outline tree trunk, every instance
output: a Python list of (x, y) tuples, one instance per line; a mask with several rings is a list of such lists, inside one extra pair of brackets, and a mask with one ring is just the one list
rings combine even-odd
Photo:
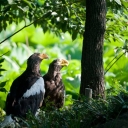
[(81, 81), (80, 94), (85, 94), (85, 88), (91, 88), (93, 92), (92, 97), (95, 98), (100, 97), (104, 98), (105, 94), (104, 81), (103, 62), (103, 43), (105, 30), (106, 22), (106, 1), (104, 0), (86, 0), (86, 16), (85, 31), (84, 36), (82, 53), (81, 66), (82, 70), (81, 75)]

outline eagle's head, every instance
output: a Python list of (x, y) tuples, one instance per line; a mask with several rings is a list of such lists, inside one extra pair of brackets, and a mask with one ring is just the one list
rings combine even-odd
[(43, 59), (48, 59), (48, 55), (43, 53), (35, 53), (33, 54), (28, 58), (27, 63), (27, 68), (30, 70), (32, 70), (32, 72), (39, 71), (40, 67), (40, 64)]
[(60, 73), (60, 71), (64, 66), (68, 66), (69, 62), (67, 60), (63, 59), (56, 59), (54, 60), (50, 63), (48, 72), (49, 76), (54, 77), (55, 77), (57, 73)]
[(69, 62), (67, 60), (63, 59), (56, 59), (54, 60), (53, 60), (49, 67), (50, 68), (52, 68), (52, 70), (57, 71), (59, 72), (64, 66), (68, 66)]

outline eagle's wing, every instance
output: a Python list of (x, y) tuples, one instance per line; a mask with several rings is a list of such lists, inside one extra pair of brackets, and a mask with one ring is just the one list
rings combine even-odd
[(43, 106), (47, 106), (45, 105), (50, 104), (58, 108), (62, 107), (64, 103), (65, 97), (65, 90), (62, 80), (60, 73), (58, 73), (55, 78), (54, 80), (49, 79), (48, 76), (44, 76), (45, 86), (46, 93), (45, 94), (44, 102)]

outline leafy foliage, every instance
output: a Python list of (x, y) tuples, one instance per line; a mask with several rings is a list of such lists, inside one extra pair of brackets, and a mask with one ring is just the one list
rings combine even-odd
[[(1, 92), (4, 93), (2, 92), (6, 93), (7, 91), (5, 88), (6, 82), (8, 81), (4, 81), (0, 83), (0, 92)], [(4, 61), (4, 60), (1, 55), (0, 60), (0, 77), (2, 77), (1, 71), (2, 72), (6, 70), (2, 68), (2, 64)], [(3, 100), (1, 96), (0, 98), (0, 108), (4, 106), (5, 104), (4, 98)]]
[(96, 100), (91, 99), (91, 101), (90, 103), (86, 102), (89, 100), (84, 97), (83, 96), (81, 100), (75, 100), (73, 105), (68, 106), (68, 109), (67, 107), (60, 110), (57, 110), (55, 109), (49, 112), (40, 110), (38, 117), (35, 117), (29, 113), (28, 114), (28, 120), (25, 121), (25, 124), (28, 126), (26, 127), (35, 128), (35, 125), (38, 128), (44, 127), (48, 128), (53, 127), (59, 128), (60, 126), (63, 128), (69, 128), (67, 127), (74, 128), (82, 128), (86, 126), (86, 128), (88, 128), (105, 123), (105, 122), (116, 119), (125, 112), (128, 111), (128, 106), (127, 101), (128, 99), (127, 94), (123, 93), (115, 97), (109, 97), (105, 100), (102, 99)]
[(128, 33), (127, 29), (128, 17), (127, 12), (128, 8), (124, 8), (115, 10), (112, 9), (108, 10), (107, 15), (107, 22), (105, 38), (104, 49), (104, 66), (106, 71), (108, 71), (105, 74), (106, 85), (106, 89), (109, 91), (114, 92), (111, 94), (116, 94), (120, 92), (122, 90), (126, 90), (128, 84), (127, 83), (127, 62), (128, 61), (127, 54), (127, 42), (128, 38), (127, 35)]
[(4, 119), (5, 113), (1, 107), (0, 110), (0, 122)]
[(78, 33), (83, 33), (84, 24), (85, 18), (84, 19), (85, 11), (84, 1), (64, 0), (53, 0), (55, 1), (47, 0), (42, 0), (44, 1), (36, 0), (16, 0), (12, 2), (7, 2), (2, 1), (1, 6), (1, 12), (0, 16), (1, 18), (0, 31), (4, 30), (2, 29), (6, 30), (8, 24), (12, 24), (14, 22), (17, 24), (22, 21), (24, 21), (25, 25), (23, 26), (26, 27), (32, 24), (34, 24), (34, 26), (37, 26), (38, 25), (42, 27), (44, 32), (45, 32), (48, 30), (54, 32), (58, 35), (60, 32), (60, 31), (64, 32), (68, 31), (72, 34), (72, 38), (75, 39), (76, 39)]

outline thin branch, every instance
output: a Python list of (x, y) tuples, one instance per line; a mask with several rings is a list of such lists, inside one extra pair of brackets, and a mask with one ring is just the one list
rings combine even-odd
[(126, 51), (120, 55), (112, 64), (105, 72), (104, 75), (108, 72), (111, 67), (123, 56), (127, 51)]
[(8, 37), (6, 38), (2, 41), (0, 43), (1, 44), (8, 39), (22, 30), (27, 27), (28, 27), (38, 20), (40, 20), (42, 17), (43, 19), (43, 16), (39, 18), (39, 19), (35, 20), (29, 24), (27, 26), (25, 22), (25, 26), (14, 33)]
[(22, 30), (27, 27), (33, 24), (35, 21), (27, 25), (25, 25), (25, 26), (14, 33), (6, 38), (2, 41), (0, 43), (1, 44), (8, 39)]
[(9, 52), (8, 50), (7, 52), (1, 55), (0, 57), (1, 57)]
[(118, 56), (115, 56), (108, 64), (105, 69), (106, 71), (109, 66)]

